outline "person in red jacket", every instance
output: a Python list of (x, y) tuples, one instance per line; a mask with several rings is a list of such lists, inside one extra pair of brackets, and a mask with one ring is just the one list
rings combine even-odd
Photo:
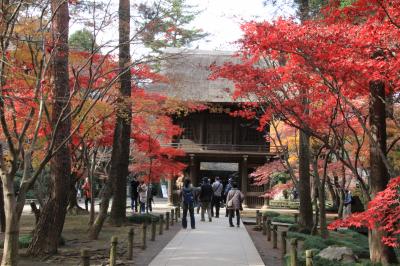
[(85, 178), (85, 181), (82, 187), (85, 199), (85, 208), (88, 212), (88, 203), (91, 202), (92, 194), (91, 189), (91, 185), (89, 181), (89, 178)]

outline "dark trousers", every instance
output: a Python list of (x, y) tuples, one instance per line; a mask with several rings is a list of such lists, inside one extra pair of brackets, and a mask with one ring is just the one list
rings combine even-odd
[(140, 200), (140, 213), (145, 213), (146, 211), (146, 203), (145, 202), (141, 202)]
[(193, 204), (183, 204), (183, 210), (182, 223), (182, 227), (186, 229), (187, 227), (187, 214), (189, 210), (190, 216), (190, 221), (192, 230), (193, 229), (195, 229), (195, 221), (194, 212), (194, 208)]
[(151, 198), (150, 197), (147, 201), (146, 211), (149, 212), (149, 211), (152, 212), (152, 205), (153, 199)]
[(215, 207), (215, 215), (218, 219), (219, 215), (219, 213), (221, 200), (221, 196), (214, 196), (212, 201), (211, 212), (212, 216), (214, 216), (214, 205)]
[(88, 210), (88, 203), (91, 202), (91, 198), (87, 197), (85, 197), (85, 208), (87, 212)]
[(138, 212), (139, 203), (138, 202), (138, 197), (137, 195), (132, 197), (131, 198), (131, 209), (134, 210), (136, 211), (134, 212)]
[(238, 209), (234, 210), (235, 209), (229, 209), (229, 223), (232, 227), (233, 225), (233, 220), (234, 214), (236, 211), (237, 225), (240, 225), (240, 211)]

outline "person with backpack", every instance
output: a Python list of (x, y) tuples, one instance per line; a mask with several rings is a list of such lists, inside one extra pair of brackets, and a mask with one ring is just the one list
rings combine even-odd
[(209, 223), (210, 222), (212, 221), (211, 216), (211, 203), (213, 195), (213, 190), (208, 178), (204, 176), (203, 181), (203, 183), (200, 189), (199, 200), (200, 198), (201, 206), (201, 221), (205, 221), (205, 211), (207, 211)]
[(222, 198), (223, 186), (221, 182), (220, 183), (220, 179), (218, 176), (215, 178), (215, 182), (212, 185), (213, 192), (213, 196), (211, 210), (211, 214), (213, 218), (214, 216), (214, 205), (215, 207), (215, 217), (218, 218), (219, 218), (219, 214), (220, 206)]
[(236, 182), (232, 182), (232, 188), (229, 192), (227, 196), (227, 209), (229, 212), (229, 221), (230, 227), (234, 227), (233, 223), (233, 219), (234, 213), (236, 213), (237, 227), (241, 226), (240, 225), (240, 211), (242, 208), (242, 203), (244, 199), (244, 194), (239, 190)]
[[(225, 187), (224, 193), (225, 199), (224, 198), (225, 202), (225, 206), (227, 202), (227, 200), (226, 199), (229, 192), (232, 188), (232, 184), (233, 180), (231, 177), (228, 180), (228, 182), (226, 186)], [(225, 217), (228, 217), (229, 213), (229, 211), (227, 207), (226, 206), (226, 210)]]
[(182, 205), (183, 211), (182, 222), (182, 226), (185, 230), (187, 227), (187, 214), (189, 210), (190, 216), (190, 221), (192, 230), (193, 229), (195, 229), (194, 205), (194, 199), (195, 197), (193, 187), (191, 186), (191, 182), (189, 179), (185, 179), (183, 189), (182, 187), (181, 194)]

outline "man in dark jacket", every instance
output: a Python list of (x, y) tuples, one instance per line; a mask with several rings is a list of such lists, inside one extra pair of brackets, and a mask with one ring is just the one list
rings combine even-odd
[(131, 207), (132, 211), (138, 212), (138, 198), (139, 194), (138, 193), (138, 189), (139, 183), (137, 179), (137, 178), (136, 174), (132, 179), (130, 183), (131, 191)]
[(208, 218), (210, 223), (212, 221), (211, 216), (211, 203), (213, 194), (213, 190), (207, 177), (203, 178), (203, 183), (201, 187), (199, 197), (201, 204), (201, 221), (205, 221), (205, 220), (204, 214), (207, 209)]

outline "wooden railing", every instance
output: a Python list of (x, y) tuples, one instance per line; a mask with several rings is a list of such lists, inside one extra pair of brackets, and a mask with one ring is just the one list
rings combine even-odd
[(191, 151), (195, 152), (196, 151), (225, 151), (240, 152), (244, 151), (253, 152), (269, 153), (282, 154), (287, 152), (287, 146), (281, 146), (259, 145), (246, 145), (224, 144), (208, 144), (186, 143), (168, 143), (161, 146), (171, 146), (177, 148), (182, 149), (189, 152)]

